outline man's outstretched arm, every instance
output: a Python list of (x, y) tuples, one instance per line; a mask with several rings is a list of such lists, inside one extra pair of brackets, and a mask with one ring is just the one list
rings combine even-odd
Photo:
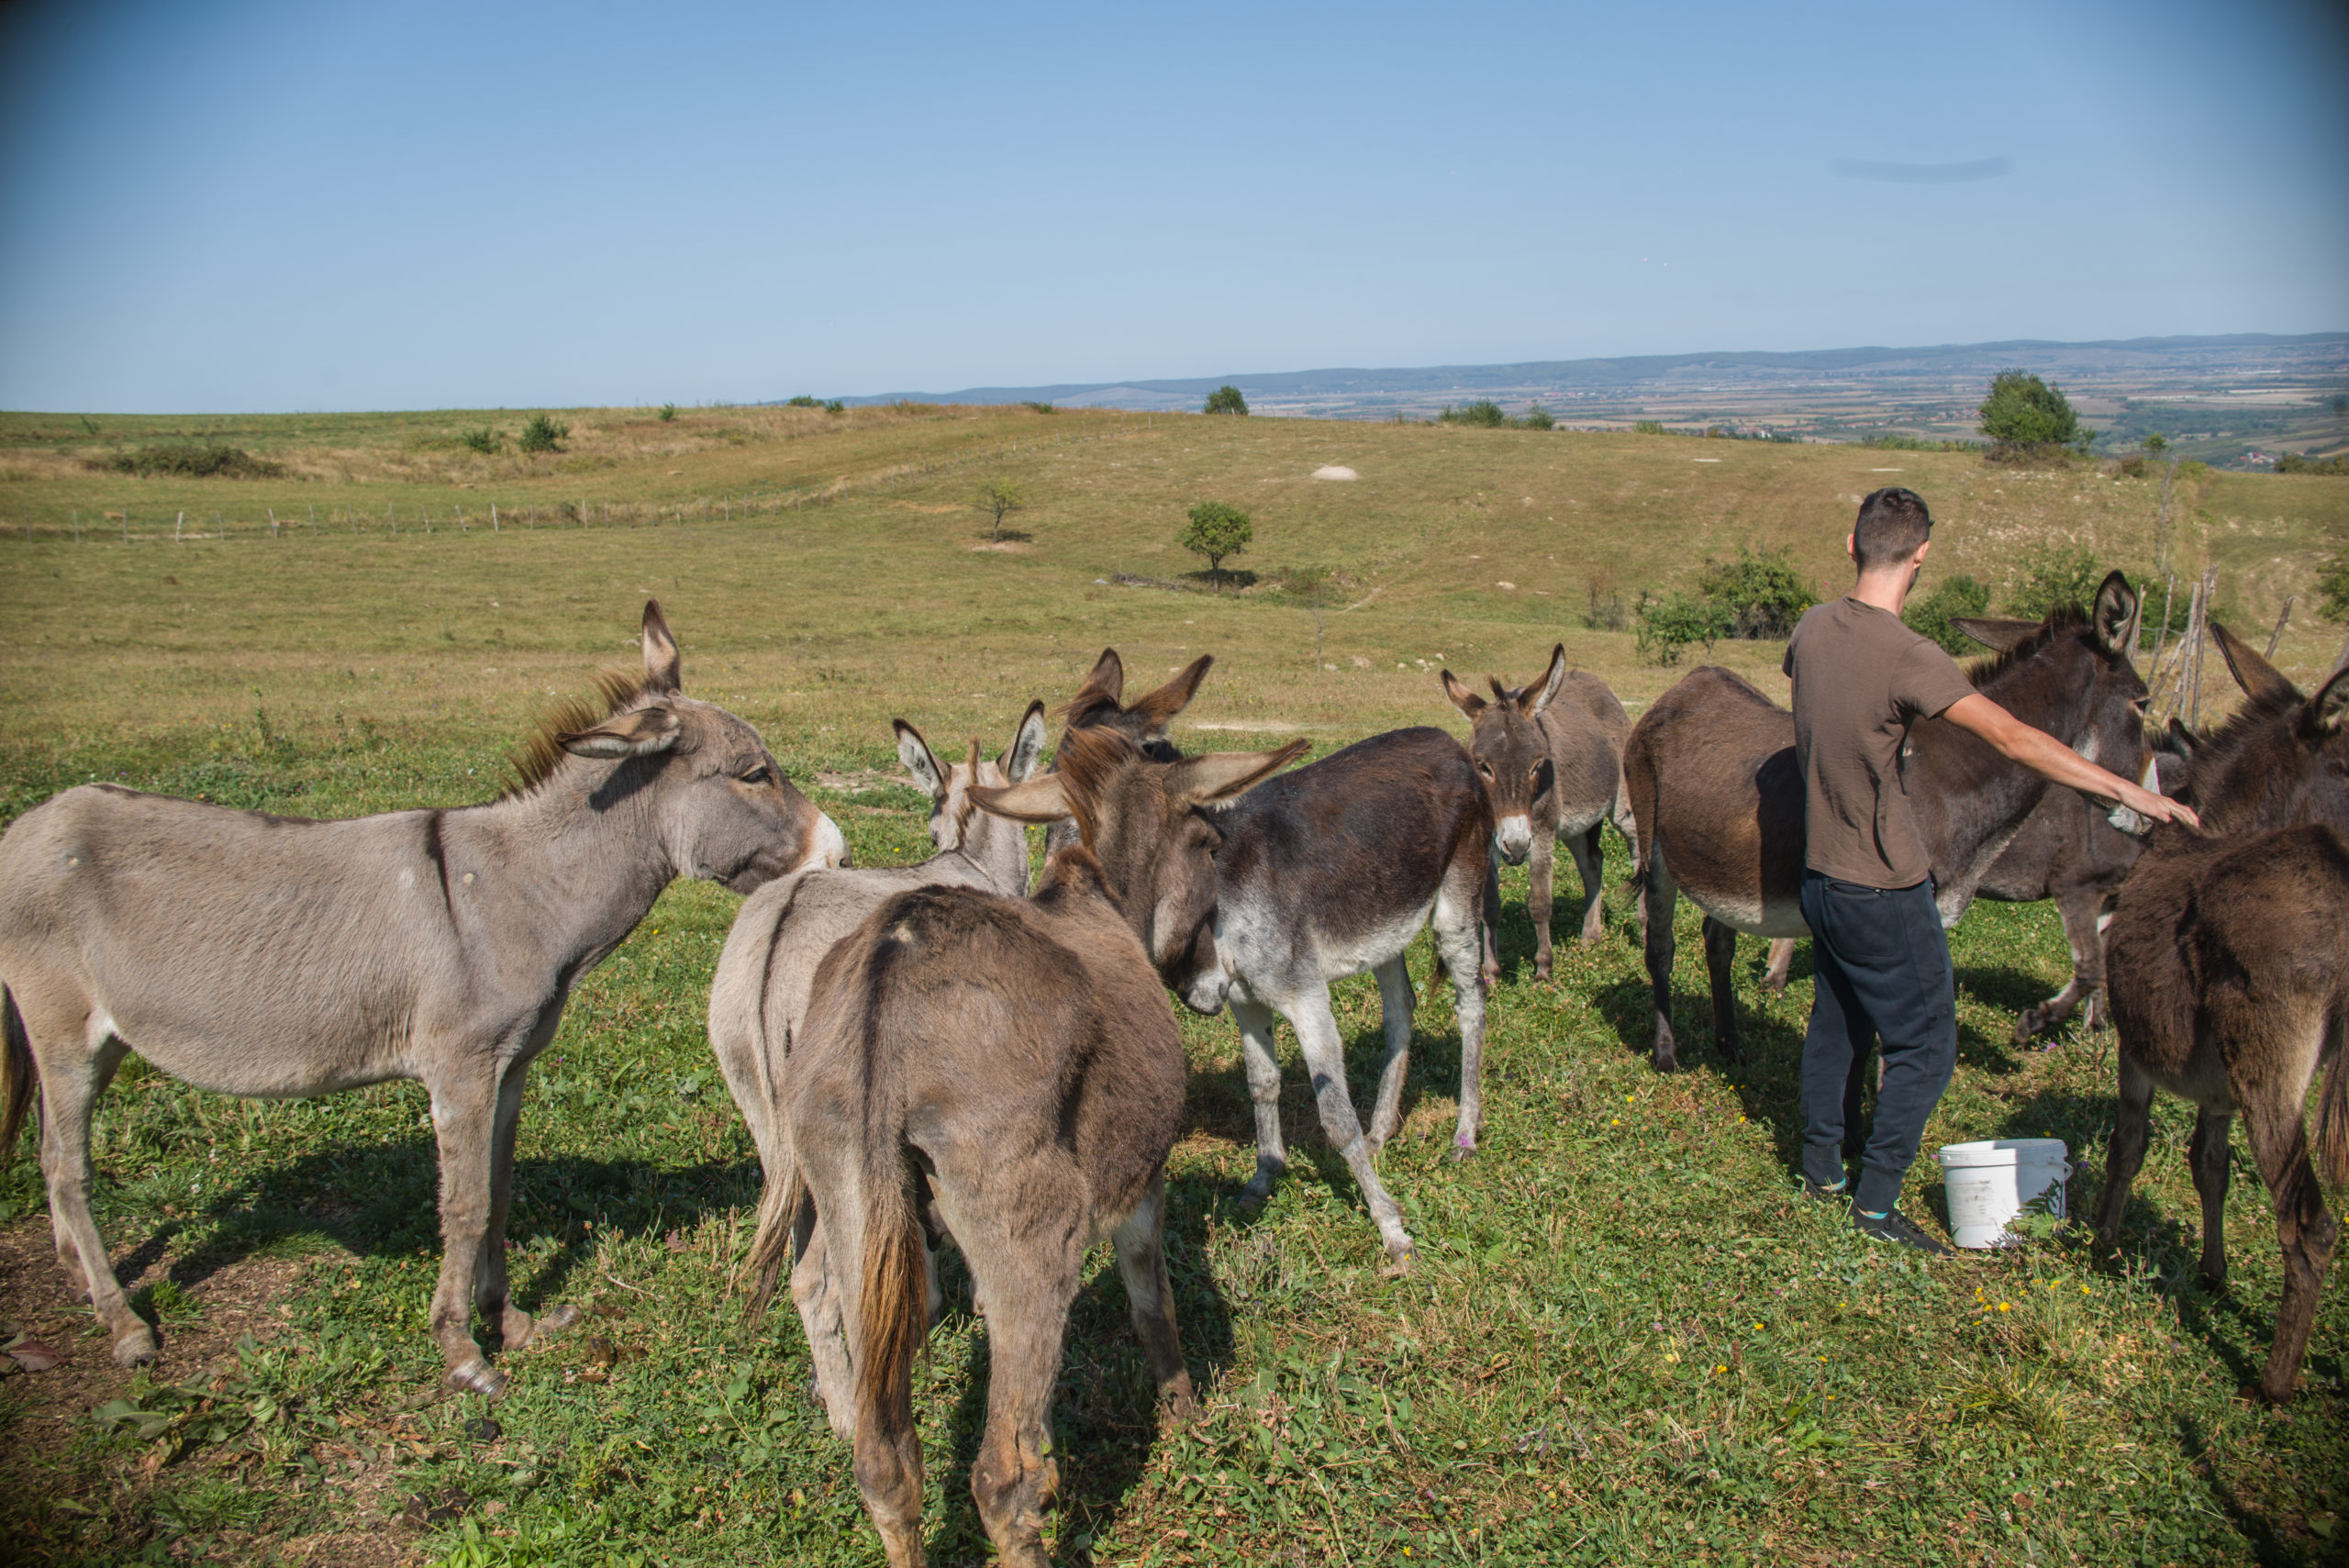
[(1943, 716), (1954, 724), (1979, 737), (2005, 757), (2053, 782), (2099, 799), (2114, 801), (2154, 821), (2176, 821), (2199, 829), (2198, 816), (2184, 804), (2152, 792), (2090, 762), (2044, 732), (2020, 720), (1987, 696), (1976, 692), (1953, 704)]

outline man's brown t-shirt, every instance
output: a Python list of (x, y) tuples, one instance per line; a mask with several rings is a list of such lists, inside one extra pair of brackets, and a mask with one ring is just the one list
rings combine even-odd
[(1907, 797), (1901, 752), (1915, 720), (1938, 716), (1975, 689), (1949, 655), (1887, 611), (1847, 596), (1809, 609), (1790, 638), (1783, 670), (1792, 678), (1798, 764), (1806, 787), (1806, 864), (1824, 875), (1876, 888), (1904, 888), (1924, 881), (1932, 868)]

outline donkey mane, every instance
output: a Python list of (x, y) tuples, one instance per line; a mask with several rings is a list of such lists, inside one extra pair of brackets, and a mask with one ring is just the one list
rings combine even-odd
[(2246, 695), (2240, 707), (2216, 728), (2209, 732), (2192, 752), (2195, 762), (2205, 768), (2242, 749), (2254, 731), (2295, 714), (2310, 700), (2294, 687), (2285, 684)]
[(594, 674), (598, 697), (572, 696), (561, 699), (540, 715), (531, 729), (509, 753), (506, 761), (512, 778), (497, 798), (503, 800), (525, 797), (541, 787), (566, 755), (560, 738), (589, 729), (635, 704), (644, 694), (647, 680), (643, 673), (606, 669)]
[(1103, 789), (1123, 765), (1144, 758), (1141, 748), (1118, 730), (1097, 728), (1076, 728), (1066, 731), (1054, 765), (1069, 782), (1063, 794), (1079, 828), (1081, 842), (1089, 847), (1095, 841), (1097, 820), (1095, 804)]
[(1103, 716), (1113, 716), (1122, 711), (1122, 705), (1117, 695), (1099, 686), (1087, 685), (1053, 711), (1052, 717), (1061, 719), (1070, 730), (1093, 728)]
[(2008, 650), (1983, 657), (1966, 667), (1965, 673), (1976, 690), (1982, 689), (2012, 667), (2036, 655), (2064, 636), (2083, 629), (2090, 624), (2089, 614), (2076, 605), (2064, 605), (2053, 610), (2039, 628)]

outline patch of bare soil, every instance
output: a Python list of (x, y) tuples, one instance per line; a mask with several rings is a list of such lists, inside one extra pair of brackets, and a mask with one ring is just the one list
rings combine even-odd
[(1013, 539), (1005, 539), (998, 541), (980, 541), (968, 547), (971, 550), (1012, 553), (1034, 553), (1037, 548), (1032, 543)]
[[(150, 1518), (150, 1495), (181, 1479), (200, 1456), (170, 1467), (153, 1449), (94, 1457), (84, 1445), (93, 1409), (130, 1394), (134, 1373), (113, 1362), (109, 1340), (85, 1299), (70, 1293), (44, 1215), (0, 1229), (0, 1323), (34, 1338), (61, 1359), (46, 1371), (28, 1372), (12, 1359), (0, 1359), (0, 1409), (13, 1410), (0, 1435), (0, 1557), (4, 1562), (66, 1562), (80, 1554), (72, 1541), (50, 1539), (50, 1528), (77, 1529), (94, 1517), (133, 1522)], [(265, 1342), (285, 1332), (286, 1299), (311, 1267), (306, 1261), (262, 1257), (209, 1266), (173, 1261), (161, 1236), (150, 1236), (127, 1252), (116, 1250), (117, 1276), (129, 1295), (170, 1279), (198, 1309), (193, 1316), (175, 1313), (157, 1331), (161, 1358), (149, 1373), (159, 1385), (235, 1371), (240, 1336)], [(293, 1561), (336, 1568), (385, 1568), (409, 1559), (414, 1529), (381, 1523), (381, 1506), (366, 1496), (392, 1484), (387, 1474), (353, 1476), (338, 1487), (351, 1506), (338, 1511), (368, 1526), (273, 1543)], [(246, 1562), (261, 1555), (262, 1540), (230, 1529), (220, 1533), (208, 1553), (173, 1552), (180, 1561)], [(117, 1529), (109, 1545), (126, 1544)]]

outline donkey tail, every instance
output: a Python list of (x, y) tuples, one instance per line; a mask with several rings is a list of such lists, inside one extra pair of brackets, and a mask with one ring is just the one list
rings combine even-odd
[(2329, 1023), (2331, 1052), (2318, 1106), (2314, 1153), (2316, 1168), (2323, 1180), (2336, 1188), (2349, 1183), (2349, 1002), (2337, 1008)]
[(779, 1154), (767, 1162), (752, 1240), (735, 1284), (745, 1296), (744, 1315), (746, 1327), (755, 1329), (763, 1321), (791, 1251), (791, 1241), (802, 1205), (808, 1201), (808, 1194), (786, 1143)]
[[(927, 1256), (915, 1189), (917, 1175), (905, 1138), (904, 1106), (896, 1084), (884, 1079), (870, 1085), (862, 1155), (863, 1240), (856, 1375), (857, 1429), (903, 1433), (911, 1428), (911, 1369), (929, 1331)], [(877, 1063), (884, 1052), (877, 1049), (868, 1059)]]
[(5, 1032), (5, 1044), (0, 1044), (0, 1169), (5, 1169), (13, 1155), (17, 1140), (38, 1086), (38, 1074), (21, 1014), (11, 992), (0, 985), (0, 1032)]

